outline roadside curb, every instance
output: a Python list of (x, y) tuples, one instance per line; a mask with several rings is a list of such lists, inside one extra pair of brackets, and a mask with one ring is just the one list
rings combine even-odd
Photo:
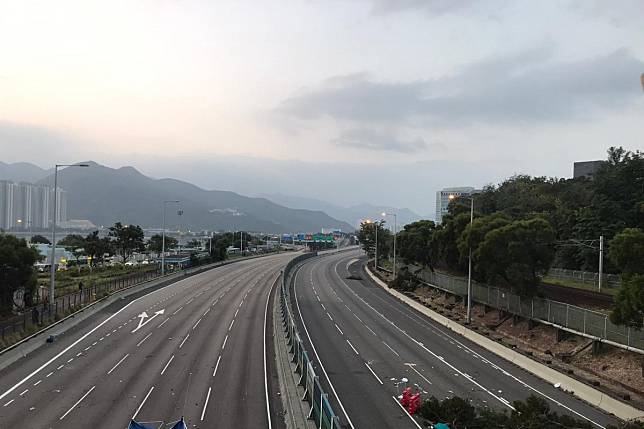
[(582, 400), (608, 413), (613, 414), (623, 420), (644, 419), (644, 411), (622, 402), (585, 384), (504, 346), (432, 310), (399, 292), (391, 288), (376, 276), (373, 273), (369, 267), (365, 265), (365, 270), (374, 282), (401, 301), (445, 327), (519, 367), (552, 384), (560, 383), (560, 389), (568, 392)]

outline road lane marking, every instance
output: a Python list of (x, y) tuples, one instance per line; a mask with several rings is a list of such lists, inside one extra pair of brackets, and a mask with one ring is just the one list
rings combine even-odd
[(231, 331), (232, 328), (235, 320), (234, 318), (231, 322), (230, 326), (229, 327), (228, 331)]
[(173, 311), (173, 315), (176, 315), (180, 310), (184, 308), (182, 305), (181, 307), (174, 312)]
[(329, 313), (327, 311), (326, 315), (327, 313), (328, 318), (332, 321), (333, 321), (333, 319)]
[(179, 346), (179, 349), (181, 349), (181, 348), (189, 337), (190, 334), (188, 334), (184, 339)]
[(211, 392), (211, 387), (209, 387), (207, 395), (202, 412), (200, 420), (203, 421), (204, 419), (205, 414)]
[(107, 375), (109, 375), (125, 360), (129, 355), (129, 353), (122, 358), (122, 359), (117, 362), (115, 366), (110, 369), (107, 373)]
[(195, 324), (192, 329), (193, 330), (195, 330), (198, 325), (201, 321), (202, 319), (200, 318)]
[(392, 398), (396, 403), (405, 413), (412, 421), (418, 429), (422, 429), (422, 428), (418, 423), (409, 413), (401, 403), (393, 396), (392, 397)]
[(376, 374), (367, 362), (365, 362), (366, 367), (367, 367), (372, 374), (377, 380), (382, 386), (383, 384), (383, 383), (379, 377)]
[(33, 384), (33, 386), (37, 386), (38, 385), (43, 381), (41, 380), (39, 380), (39, 381)]
[(210, 311), (210, 307), (204, 312), (203, 316), (206, 316), (209, 311)]
[(46, 377), (46, 378), (50, 377), (53, 373), (54, 372), (51, 372), (47, 374)]
[(4, 404), (4, 407), (6, 407), (15, 401), (13, 400), (15, 399), (11, 399), (11, 400)]
[(342, 331), (337, 324), (334, 324), (336, 328), (340, 333), (342, 335), (344, 335)]
[(61, 365), (55, 369), (59, 370), (62, 369), (65, 365), (66, 364), (63, 364)]
[(162, 376), (170, 364), (173, 360), (174, 359), (174, 355), (172, 355), (168, 362), (166, 364), (161, 372), (161, 374)]
[(226, 335), (226, 336), (223, 343), (222, 347), (222, 351), (225, 348), (228, 337), (228, 335)]
[(78, 357), (82, 355), (82, 352), (80, 352), (76, 354), (76, 357)]
[(138, 347), (152, 335), (152, 333), (149, 333), (149, 334), (138, 343), (137, 342), (137, 347)]
[(356, 354), (357, 355), (359, 355), (358, 351), (356, 349), (351, 343), (348, 339), (346, 341)]
[(19, 394), (19, 396), (23, 396), (25, 394), (29, 391), (29, 389), (25, 389), (22, 393)]
[(220, 357), (218, 357), (216, 365), (213, 372), (212, 376), (215, 377), (215, 376), (217, 372), (221, 357), (221, 355), (218, 356)]
[(411, 364), (407, 363), (404, 365), (406, 365), (415, 372), (424, 380), (431, 385), (434, 384), (428, 379), (421, 373), (417, 370), (414, 368), (415, 364)]
[(132, 417), (132, 420), (134, 420), (141, 409), (145, 403), (152, 392), (154, 388), (154, 386), (152, 386), (147, 394), (137, 409)]
[(239, 310), (238, 308), (234, 315), (234, 318), (236, 318), (238, 314)]
[(71, 363), (74, 359), (75, 358), (69, 358), (71, 359), (67, 360), (67, 363)]
[(169, 319), (170, 318), (166, 318), (162, 323), (157, 326), (157, 328), (159, 328), (163, 326)]
[(386, 343), (387, 342), (382, 341), (383, 344), (391, 351), (397, 356), (399, 357), (400, 356), (399, 353)]
[(81, 402), (94, 390), (96, 386), (94, 386), (78, 400), (66, 413), (61, 416), (59, 420), (63, 420), (77, 405)]

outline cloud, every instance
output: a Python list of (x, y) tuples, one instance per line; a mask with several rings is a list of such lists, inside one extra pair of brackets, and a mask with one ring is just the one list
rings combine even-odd
[(448, 128), (460, 127), (478, 123), (491, 124), (512, 124), (521, 123), (546, 124), (592, 117), (597, 110), (611, 110), (620, 109), (641, 96), (639, 77), (644, 67), (644, 63), (622, 48), (606, 55), (578, 61), (554, 61), (552, 49), (542, 48), (513, 55), (492, 58), (465, 66), (453, 74), (433, 79), (404, 82), (381, 82), (366, 74), (356, 74), (328, 79), (318, 88), (303, 92), (283, 101), (277, 109), (279, 113), (301, 123), (321, 119), (330, 119), (351, 124), (388, 123), (399, 126), (419, 124)]
[(423, 10), (435, 15), (440, 15), (465, 9), (481, 1), (479, 0), (368, 0), (369, 3), (372, 3), (373, 12), (377, 14), (396, 13), (411, 10)]
[(9, 162), (20, 161), (28, 161), (47, 167), (56, 162), (64, 162), (69, 157), (76, 157), (84, 146), (79, 140), (62, 132), (37, 125), (20, 123), (11, 121), (0, 120), (0, 151), (3, 161)]
[(403, 153), (411, 153), (426, 149), (428, 145), (423, 139), (418, 137), (409, 141), (402, 140), (388, 133), (377, 132), (372, 129), (364, 128), (357, 128), (344, 131), (332, 142), (340, 146), (379, 151), (387, 151)]

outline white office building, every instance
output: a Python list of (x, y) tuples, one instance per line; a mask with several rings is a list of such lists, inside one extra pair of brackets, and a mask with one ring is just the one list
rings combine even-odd
[(435, 222), (438, 224), (442, 223), (442, 217), (448, 213), (448, 208), (450, 201), (450, 196), (457, 197), (468, 197), (473, 194), (481, 192), (472, 187), (452, 187), (450, 188), (445, 188), (441, 190), (436, 192), (436, 207)]

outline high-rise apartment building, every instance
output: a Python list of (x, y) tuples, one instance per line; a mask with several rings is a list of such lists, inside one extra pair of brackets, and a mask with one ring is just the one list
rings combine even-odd
[[(46, 229), (51, 226), (53, 211), (54, 190), (48, 186), (25, 183), (16, 183), (0, 179), (0, 229), (11, 230), (37, 230)], [(55, 214), (57, 225), (67, 221), (67, 192), (59, 187), (56, 191), (58, 200), (57, 209)]]
[(468, 197), (473, 194), (481, 192), (472, 187), (452, 187), (450, 188), (445, 188), (441, 190), (436, 192), (436, 205), (435, 222), (438, 224), (442, 223), (442, 217), (448, 213), (448, 208), (450, 200), (450, 196), (458, 198), (459, 197)]

